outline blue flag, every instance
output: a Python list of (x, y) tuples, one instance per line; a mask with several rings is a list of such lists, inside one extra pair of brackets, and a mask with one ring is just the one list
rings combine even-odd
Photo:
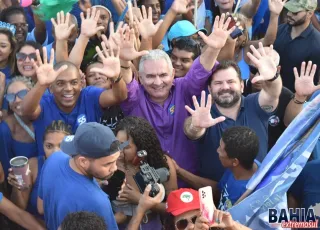
[(286, 193), (294, 181), (300, 173), (308, 160), (320, 136), (320, 94), (306, 107), (302, 111), (289, 126), (282, 135), (263, 161), (258, 170), (250, 180), (247, 185), (247, 190), (241, 198), (241, 201), (228, 210), (231, 214), (233, 219), (253, 229), (275, 229), (275, 227), (270, 226), (268, 222), (269, 218), (269, 214), (268, 209), (273, 208), (277, 209), (279, 214), (280, 209), (287, 209)]

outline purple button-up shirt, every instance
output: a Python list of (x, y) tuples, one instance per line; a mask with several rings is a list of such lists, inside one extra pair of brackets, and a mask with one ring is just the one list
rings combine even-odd
[(168, 152), (168, 153), (177, 163), (181, 167), (193, 173), (197, 173), (198, 163), (198, 155), (196, 152), (195, 144), (185, 136), (183, 128), (185, 120), (189, 115), (185, 108), (185, 105), (193, 106), (192, 95), (201, 96), (201, 91), (205, 89), (207, 81), (218, 64), (218, 61), (212, 70), (210, 71), (205, 70), (197, 57), (186, 76), (182, 78), (178, 78), (174, 80), (170, 93), (163, 106), (160, 105), (152, 101), (142, 85), (139, 85), (135, 79), (127, 85), (128, 93), (128, 97), (121, 105), (123, 111), (125, 115), (142, 117), (148, 120), (155, 129), (163, 150)]

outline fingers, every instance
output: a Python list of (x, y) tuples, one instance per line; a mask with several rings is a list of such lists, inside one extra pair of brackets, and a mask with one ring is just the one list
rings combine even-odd
[[(148, 17), (145, 6), (143, 4), (142, 6), (142, 10), (141, 8), (143, 19), (148, 19)], [(149, 7), (148, 12), (150, 12), (150, 8), (152, 7)]]
[(305, 74), (306, 76), (310, 76), (310, 74), (312, 66), (312, 61), (308, 61), (308, 63)]
[(212, 98), (211, 94), (208, 94), (207, 103), (206, 108), (209, 110), (211, 110), (212, 102)]
[(74, 24), (70, 25), (70, 27), (68, 28), (68, 32), (71, 33), (72, 29), (75, 27), (75, 24)]
[(84, 21), (85, 20), (84, 13), (82, 11), (80, 14), (81, 21)]
[(221, 17), (217, 16), (216, 15), (214, 23), (213, 28), (214, 29), (218, 28), (219, 24), (219, 18)]
[[(221, 16), (220, 20), (219, 21), (219, 28), (223, 28), (224, 26), (225, 19), (225, 15), (224, 12)], [(229, 22), (228, 24), (229, 26), (230, 20), (230, 19), (229, 17), (227, 21)]]
[(54, 18), (51, 18), (51, 21), (54, 27), (57, 27), (57, 24)]
[(68, 66), (66, 65), (64, 65), (60, 67), (56, 72), (57, 76), (63, 72), (63, 71), (67, 70)]
[[(199, 31), (198, 34), (203, 40), (206, 44), (208, 39), (208, 38), (203, 32)], [(218, 16), (217, 15), (217, 17), (218, 17)]]
[(261, 76), (255, 76), (252, 80), (251, 82), (254, 83), (256, 83), (260, 81), (264, 81), (264, 78)]
[[(250, 45), (250, 48), (254, 56), (259, 59), (262, 57), (259, 51), (252, 45)], [(259, 45), (260, 47), (260, 42)]]
[[(43, 64), (40, 54), (40, 52), (37, 48), (36, 52), (37, 60), (37, 65), (36, 65), (38, 68), (38, 65), (42, 65)], [(32, 58), (32, 61), (34, 61), (34, 64), (35, 62)]]
[(259, 65), (259, 61), (254, 55), (249, 52), (247, 54), (248, 57), (257, 68)]
[(266, 56), (266, 53), (262, 43), (260, 41), (259, 44), (259, 48), (258, 52), (259, 52), (261, 56)]
[(148, 9), (148, 20), (152, 20), (152, 16), (153, 16), (152, 12), (152, 8), (150, 6)]
[[(109, 27), (110, 37), (113, 33), (114, 35), (115, 30), (114, 32), (114, 23), (112, 22), (109, 23)], [(119, 26), (117, 29), (118, 32), (119, 28), (118, 30)]]
[[(310, 75), (310, 77), (314, 78), (317, 68), (317, 65), (315, 64), (313, 64)], [(318, 86), (319, 86), (319, 85), (318, 84)]]
[(58, 12), (57, 15), (57, 24), (60, 24), (61, 23), (61, 19), (60, 12)]
[[(48, 63), (47, 60), (47, 51), (46, 47), (43, 47), (43, 64), (47, 64)], [(39, 54), (40, 56), (40, 53)]]
[(199, 109), (199, 104), (197, 100), (196, 96), (192, 96), (193, 103), (196, 111), (197, 110)]
[(61, 23), (64, 23), (65, 21), (65, 16), (63, 11), (60, 12), (61, 19)]
[[(95, 12), (94, 12), (92, 16), (93, 16), (94, 21), (98, 22), (100, 15), (100, 10), (99, 10)], [(95, 9), (97, 8), (92, 8)], [(94, 15), (94, 13), (95, 13), (95, 14)]]
[(201, 107), (205, 107), (206, 106), (205, 103), (206, 95), (204, 89), (201, 93), (200, 105)]
[(196, 112), (187, 105), (185, 105), (185, 109), (192, 115)]
[(53, 48), (51, 50), (49, 63), (51, 64), (49, 65), (53, 65), (54, 60), (54, 56), (55, 52)]
[(211, 126), (215, 125), (221, 122), (225, 121), (226, 118), (223, 116), (221, 116), (217, 118), (212, 120), (212, 122)]
[(67, 13), (66, 15), (65, 24), (69, 25), (70, 17), (70, 13)]
[(305, 71), (306, 63), (304, 62), (302, 62), (300, 72), (300, 76), (304, 76), (305, 75)]
[(148, 197), (149, 197), (149, 194), (151, 190), (151, 184), (148, 184), (145, 189), (143, 195), (143, 196)]
[(295, 66), (293, 70), (295, 78), (295, 79), (299, 78), (299, 76), (298, 71), (296, 67)]
[(157, 31), (159, 30), (159, 28), (163, 22), (162, 18), (161, 20), (159, 20), (155, 26)]

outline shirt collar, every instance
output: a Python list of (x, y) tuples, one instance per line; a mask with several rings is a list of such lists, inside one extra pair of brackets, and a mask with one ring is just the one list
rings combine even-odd
[[(307, 38), (312, 32), (315, 28), (313, 26), (311, 22), (308, 27), (297, 37), (300, 37)], [(292, 28), (292, 26), (288, 25), (288, 31), (289, 35), (290, 35)]]

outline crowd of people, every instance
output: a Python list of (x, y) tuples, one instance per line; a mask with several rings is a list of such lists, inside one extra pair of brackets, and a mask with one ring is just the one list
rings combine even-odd
[[(187, 0), (80, 0), (75, 2), (70, 12), (59, 11), (52, 20), (46, 20), (39, 1), (33, 0), (27, 7), (20, 0), (0, 1), (0, 229), (41, 229), (58, 230), (105, 229), (154, 230), (215, 229), (237, 230), (249, 228), (233, 219), (228, 210), (236, 204), (245, 192), (247, 183), (285, 130), (306, 105), (320, 94), (320, 15), (317, 0), (199, 0), (195, 1)], [(320, 203), (320, 179), (316, 176), (320, 163), (320, 144), (319, 140), (306, 166), (287, 193), (289, 208), (308, 208)], [(215, 209), (212, 223), (202, 214), (198, 189), (211, 186)], [(136, 176), (142, 174), (144, 165), (167, 173), (167, 179), (142, 186)], [(18, 177), (12, 162), (17, 156), (27, 160), (27, 167), (22, 178)]]

